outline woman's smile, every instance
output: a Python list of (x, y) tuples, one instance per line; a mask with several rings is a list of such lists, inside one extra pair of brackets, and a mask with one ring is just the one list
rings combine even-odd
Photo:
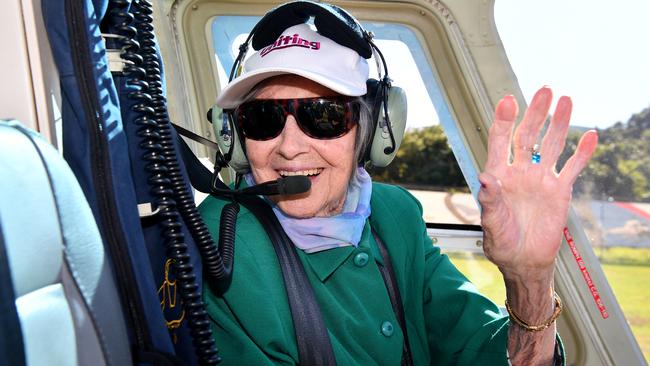
[(323, 168), (314, 168), (310, 169), (298, 169), (294, 170), (286, 169), (278, 170), (279, 175), (283, 177), (294, 176), (306, 176), (311, 178), (315, 178), (318, 175), (323, 171)]

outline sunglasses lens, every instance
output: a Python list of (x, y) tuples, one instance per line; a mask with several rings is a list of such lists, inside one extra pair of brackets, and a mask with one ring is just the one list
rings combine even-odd
[(351, 126), (351, 121), (356, 120), (348, 109), (352, 107), (349, 103), (321, 99), (301, 102), (296, 111), (296, 117), (301, 128), (308, 136), (320, 139), (329, 139), (339, 137), (348, 132)]
[(269, 140), (279, 135), (284, 127), (285, 119), (285, 114), (281, 105), (276, 104), (271, 100), (261, 100), (246, 103), (240, 106), (236, 111), (236, 116), (240, 129), (245, 137), (255, 140)]
[(332, 139), (342, 136), (349, 131), (353, 124), (359, 117), (359, 107), (358, 103), (347, 100), (316, 98), (306, 98), (308, 99), (274, 100), (255, 100), (243, 104), (235, 110), (235, 116), (240, 130), (245, 137), (254, 140), (268, 140), (277, 137), (283, 130), (288, 113), (293, 113), (301, 130), (310, 137), (318, 139)]

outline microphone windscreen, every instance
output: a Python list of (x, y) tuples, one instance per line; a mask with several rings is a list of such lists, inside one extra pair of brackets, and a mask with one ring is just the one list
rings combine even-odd
[(278, 188), (279, 194), (284, 194), (288, 195), (304, 193), (309, 191), (311, 187), (311, 182), (309, 178), (305, 176), (292, 176), (278, 179)]

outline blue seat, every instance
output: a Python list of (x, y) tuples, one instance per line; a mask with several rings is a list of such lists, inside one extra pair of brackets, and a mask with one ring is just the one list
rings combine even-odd
[[(25, 358), (27, 365), (132, 365), (126, 326), (108, 255), (105, 251), (94, 218), (78, 183), (58, 151), (37, 134), (14, 121), (0, 121), (0, 244), (4, 243), (9, 268), (0, 268), (0, 273), (9, 273), (13, 284), (16, 314), (19, 321)], [(11, 332), (11, 329), (0, 329), (0, 332)]]

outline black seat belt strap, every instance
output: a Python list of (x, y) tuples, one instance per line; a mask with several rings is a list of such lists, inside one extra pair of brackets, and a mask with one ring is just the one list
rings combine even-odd
[[(181, 138), (179, 133), (177, 137), (178, 147), (191, 183), (192, 187), (201, 192), (206, 193), (210, 193), (212, 184), (212, 172), (205, 167), (192, 151), (185, 141)], [(218, 188), (225, 189), (230, 189), (224, 184), (219, 179), (218, 183), (221, 183)]]
[(391, 262), (389, 254), (383, 242), (372, 226), (371, 228), (372, 234), (377, 244), (384, 264), (379, 266), (379, 269), (384, 280), (390, 299), (392, 307), (403, 333), (404, 341), (401, 365), (406, 366), (411, 366), (413, 364), (408, 337), (404, 312), (403, 305), (399, 289)]
[(273, 244), (282, 272), (294, 326), (299, 356), (299, 364), (307, 366), (334, 366), (336, 362), (329, 335), (313, 290), (295, 247), (282, 228), (277, 218), (268, 205), (257, 197), (240, 197), (239, 202), (252, 212), (263, 226)]

